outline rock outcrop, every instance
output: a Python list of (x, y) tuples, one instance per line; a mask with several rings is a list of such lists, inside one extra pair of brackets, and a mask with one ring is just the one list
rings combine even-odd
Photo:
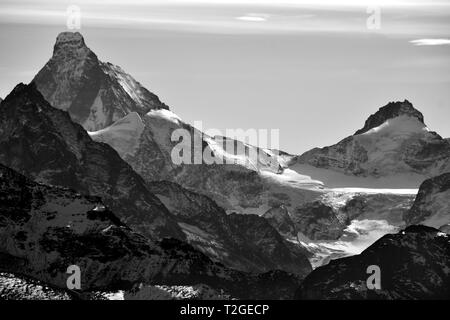
[[(422, 226), (411, 226), (400, 232), (384, 236), (360, 254), (355, 256), (333, 260), (328, 264), (313, 271), (302, 283), (296, 295), (298, 299), (407, 299), (450, 299), (450, 244), (449, 235), (433, 228)], [(374, 284), (374, 280), (368, 278), (375, 272), (367, 269), (371, 266), (379, 267), (380, 275), (380, 287), (368, 288), (367, 283)]]
[(212, 258), (234, 269), (253, 272), (266, 272), (278, 269), (301, 275), (306, 275), (312, 270), (303, 250), (283, 239), (273, 226), (265, 219), (256, 215), (228, 214), (213, 201), (207, 197), (185, 189), (175, 183), (162, 181), (149, 183), (149, 188), (165, 205), (175, 216), (187, 238), (189, 243)]
[(404, 214), (404, 219), (408, 225), (415, 224), (421, 224), (436, 228), (439, 228), (450, 223), (450, 172), (448, 172), (424, 181), (420, 187), (414, 202), (410, 210)]
[(297, 238), (298, 232), (296, 226), (292, 220), (291, 216), (289, 212), (285, 206), (281, 205), (280, 206), (274, 207), (268, 210), (263, 216), (268, 222), (284, 236), (287, 238)]
[(346, 216), (342, 214), (338, 211), (320, 201), (314, 201), (296, 209), (292, 215), (292, 219), (297, 230), (307, 237), (312, 240), (322, 239), (329, 240), (337, 240), (342, 234), (349, 221)]

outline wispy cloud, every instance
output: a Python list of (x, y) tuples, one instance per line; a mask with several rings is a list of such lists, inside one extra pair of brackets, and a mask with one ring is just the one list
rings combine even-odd
[(418, 40), (413, 40), (409, 42), (417, 46), (431, 46), (446, 45), (450, 45), (450, 39), (416, 39)]
[[(181, 32), (224, 34), (251, 34), (320, 33), (342, 33), (351, 34), (373, 32), (367, 28), (368, 14), (363, 6), (373, 4), (375, 0), (282, 0), (276, 1), (268, 0), (131, 0), (126, 2), (115, 0), (77, 0), (77, 4), (81, 10), (81, 27), (92, 27), (142, 29), (160, 29)], [(382, 7), (381, 16), (381, 28), (376, 34), (422, 37), (448, 37), (448, 20), (450, 16), (450, 2), (445, 3), (423, 0), (382, 0), (378, 2)], [(66, 6), (55, 0), (2, 0), (0, 4), (0, 23), (59, 25), (65, 28), (67, 17)]]
[(260, 14), (250, 13), (244, 16), (236, 17), (237, 20), (252, 22), (262, 22), (266, 21), (269, 17), (269, 15), (267, 14)]
[[(278, 1), (270, 0), (127, 0), (126, 5), (151, 6), (159, 6), (164, 5), (173, 6), (177, 6), (181, 5), (186, 6), (192, 5), (194, 6), (203, 5), (260, 6), (291, 7), (324, 6), (333, 7), (363, 7), (372, 6), (395, 7), (450, 6), (449, 2), (444, 0), (440, 1), (432, 0), (276, 0)], [(107, 6), (112, 5), (123, 5), (123, 0), (78, 0), (74, 2), (78, 5), (95, 4), (99, 4)], [(61, 0), (40, 0), (41, 3), (54, 4), (59, 4)], [(24, 0), (2, 0), (6, 2), (24, 2)]]

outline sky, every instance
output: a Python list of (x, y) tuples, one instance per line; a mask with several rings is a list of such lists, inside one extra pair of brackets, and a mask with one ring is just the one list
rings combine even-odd
[(296, 0), (132, 0), (128, 1), (106, 0), (81, 1), (47, 0), (0, 0), (0, 97), (4, 98), (19, 82), (29, 82), (51, 57), (56, 35), (74, 26), (67, 12), (73, 4), (80, 9), (80, 30), (87, 44), (101, 60), (117, 64), (167, 104), (172, 110), (187, 122), (202, 121), (204, 129), (279, 129), (281, 150), (298, 155), (312, 148), (333, 144), (362, 127), (366, 118), (388, 102), (407, 99), (424, 114), (426, 125), (444, 137), (450, 137), (450, 1), (398, 0), (391, 1), (323, 0), (312, 1)]

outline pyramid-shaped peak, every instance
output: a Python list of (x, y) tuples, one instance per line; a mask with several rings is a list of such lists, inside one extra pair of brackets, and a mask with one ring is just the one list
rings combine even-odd
[(388, 104), (380, 108), (376, 113), (371, 115), (366, 121), (364, 127), (357, 131), (356, 131), (355, 135), (365, 133), (371, 129), (379, 126), (388, 120), (404, 115), (416, 118), (420, 122), (424, 123), (424, 118), (422, 113), (416, 109), (414, 107), (411, 102), (405, 99), (404, 101), (389, 102)]
[(98, 59), (97, 55), (86, 45), (82, 35), (78, 32), (63, 32), (57, 36), (53, 55), (50, 59), (34, 78), (38, 88), (48, 102), (56, 108), (69, 112), (73, 120), (82, 125), (87, 131), (96, 131), (106, 128), (129, 113), (135, 111), (141, 116), (153, 109), (168, 108), (159, 98), (144, 87), (130, 75), (121, 69), (109, 63), (104, 63)]

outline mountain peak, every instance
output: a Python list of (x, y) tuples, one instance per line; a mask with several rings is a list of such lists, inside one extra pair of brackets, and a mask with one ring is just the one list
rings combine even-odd
[(78, 32), (62, 32), (57, 36), (52, 57), (33, 79), (37, 87), (47, 101), (56, 108), (69, 112), (73, 120), (82, 125), (87, 131), (97, 131), (104, 128), (134, 111), (142, 116), (153, 109), (169, 109), (166, 105), (160, 101), (158, 97), (144, 87), (130, 75), (119, 67), (99, 60), (97, 56), (85, 43), (83, 36)]
[(5, 97), (5, 102), (18, 96), (25, 97), (28, 99), (31, 97), (39, 97), (40, 99), (44, 99), (41, 94), (38, 90), (35, 83), (34, 82), (30, 82), (30, 84), (26, 84), (22, 83), (17, 84), (8, 96)]
[(403, 102), (399, 101), (394, 102), (390, 102), (386, 105), (380, 108), (376, 113), (371, 115), (366, 121), (364, 127), (356, 132), (355, 135), (361, 134), (366, 132), (371, 129), (379, 126), (388, 120), (399, 116), (404, 115), (417, 118), (420, 122), (424, 123), (424, 118), (422, 113), (413, 107), (412, 103), (405, 99)]
[(83, 36), (78, 32), (61, 32), (57, 37), (54, 47), (53, 56), (57, 55), (61, 53), (73, 52), (84, 53), (86, 54), (92, 51), (86, 46)]
[(56, 45), (76, 45), (81, 46), (85, 45), (84, 39), (82, 35), (78, 32), (62, 32), (57, 35), (55, 46)]
[(71, 32), (67, 31), (65, 32), (61, 32), (57, 37), (57, 43), (58, 43), (79, 42), (84, 43), (84, 39), (82, 35), (78, 32)]

